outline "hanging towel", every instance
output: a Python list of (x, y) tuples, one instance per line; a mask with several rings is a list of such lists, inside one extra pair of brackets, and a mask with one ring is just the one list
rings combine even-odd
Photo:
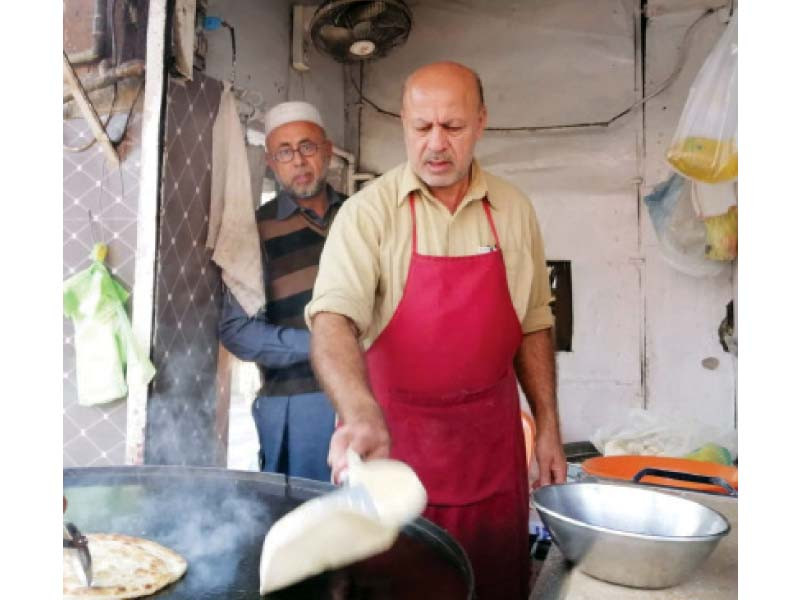
[(155, 368), (135, 341), (124, 305), (129, 296), (128, 292), (112, 277), (103, 263), (107, 250), (106, 245), (97, 243), (92, 250), (92, 263), (87, 269), (71, 277), (64, 282), (63, 299), (65, 316), (73, 320), (78, 394), (79, 404), (88, 406), (108, 402), (126, 396), (128, 391), (126, 382), (145, 385), (151, 380), (155, 373)]
[(212, 259), (222, 270), (222, 279), (247, 314), (253, 317), (266, 303), (260, 243), (253, 204), (249, 169), (243, 131), (239, 119), (236, 101), (229, 82), (224, 82), (218, 114), (213, 127), (211, 194), (209, 217), (209, 227), (206, 247), (213, 250)]

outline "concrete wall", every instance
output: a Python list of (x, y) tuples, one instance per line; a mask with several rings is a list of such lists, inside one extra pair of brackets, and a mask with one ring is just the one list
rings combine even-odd
[[(119, 168), (110, 166), (97, 142), (79, 153), (66, 148), (83, 147), (94, 137), (84, 117), (67, 118), (67, 114), (81, 114), (72, 106), (66, 106), (63, 133), (63, 278), (67, 279), (90, 266), (90, 252), (95, 242), (105, 242), (108, 247), (106, 266), (129, 292), (133, 288), (137, 246), (138, 201), (142, 150), (142, 101), (134, 107), (124, 139), (117, 148), (120, 158)], [(63, 467), (107, 466), (124, 464), (126, 457), (127, 406), (124, 398), (100, 405), (86, 406), (78, 404), (74, 325), (69, 319), (64, 319), (63, 366)], [(88, 49), (91, 45), (94, 3), (90, 0), (65, 0), (63, 8), (64, 49), (70, 54)], [(126, 22), (119, 10), (117, 26), (120, 60), (144, 59), (144, 42), (147, 23), (147, 6), (140, 6), (138, 29)], [(108, 131), (112, 139), (119, 139), (125, 127), (127, 110), (136, 92), (138, 80), (120, 84), (118, 102), (115, 106), (115, 113), (108, 123)], [(111, 88), (90, 93), (90, 98), (105, 122), (110, 102)], [(84, 79), (97, 74), (97, 64), (76, 67), (80, 78)], [(110, 41), (103, 56), (110, 56)], [(126, 307), (130, 316), (130, 300)]]
[[(702, 421), (727, 427), (735, 426), (735, 368), (732, 356), (724, 352), (718, 340), (717, 328), (724, 317), (726, 303), (735, 298), (733, 269), (728, 267), (715, 278), (698, 279), (683, 274), (670, 267), (661, 259), (651, 222), (643, 219), (641, 225), (643, 256), (647, 264), (646, 277), (643, 283), (646, 314), (646, 375), (648, 408), (667, 414), (690, 414)], [(646, 155), (643, 172), (644, 180), (643, 192), (648, 193), (654, 185), (668, 177), (669, 169), (663, 157), (670, 142), (688, 93), (688, 89), (706, 57), (725, 28), (722, 18), (726, 11), (705, 18), (699, 23), (690, 41), (691, 49), (685, 68), (673, 86), (649, 103), (645, 113)], [(678, 54), (678, 45), (687, 27), (702, 14), (698, 9), (659, 16), (650, 20), (647, 33), (646, 85), (650, 88), (671, 73)], [(716, 358), (720, 365), (713, 369), (706, 368), (700, 363), (707, 358)]]
[[(285, 100), (304, 100), (314, 103), (320, 110), (329, 136), (338, 147), (353, 151), (353, 145), (345, 142), (345, 91), (342, 65), (318, 53), (311, 43), (307, 49), (309, 72), (300, 73), (291, 67), (292, 4), (315, 5), (313, 1), (293, 2), (286, 0), (210, 0), (207, 15), (219, 16), (232, 25), (236, 32), (237, 62), (234, 87), (245, 91), (244, 100), (255, 104), (255, 113), (247, 123), (247, 129), (263, 133), (264, 114), (272, 106)], [(230, 407), (228, 461), (229, 468), (255, 469), (258, 444), (249, 405), (258, 387), (251, 384), (260, 377), (252, 363), (241, 363), (232, 357), (234, 364)], [(232, 75), (230, 35), (226, 29), (207, 33), (206, 75), (217, 80), (230, 79)], [(260, 191), (265, 172), (263, 145), (247, 145), (256, 205), (260, 202)], [(328, 181), (342, 191), (341, 165), (334, 161)], [(242, 111), (249, 108), (242, 103)]]
[[(718, 21), (699, 31), (684, 73), (668, 94), (653, 101), (648, 115), (645, 147), (645, 115), (641, 109), (605, 128), (543, 133), (488, 132), (477, 148), (477, 158), (491, 171), (512, 181), (532, 198), (544, 232), (548, 258), (572, 261), (574, 320), (573, 352), (559, 354), (559, 396), (566, 441), (585, 439), (600, 425), (623, 419), (630, 408), (646, 406), (669, 412), (680, 410), (713, 424), (733, 425), (733, 375), (730, 363), (715, 340), (717, 326), (732, 295), (730, 276), (700, 282), (673, 272), (660, 258), (639, 193), (666, 175), (662, 146), (679, 116), (691, 80), (722, 28)], [(417, 66), (438, 59), (458, 60), (476, 69), (484, 81), (490, 126), (550, 125), (608, 120), (641, 97), (638, 2), (623, 0), (573, 0), (522, 2), (479, 0), (442, 0), (435, 2), (410, 2), (415, 23), (407, 44), (364, 69), (364, 95), (385, 109), (399, 113), (401, 81)], [(364, 107), (361, 118), (360, 170), (383, 172), (405, 159), (399, 121)], [(686, 27), (699, 12), (653, 18), (648, 29), (648, 83), (660, 82), (674, 66), (675, 50)], [(721, 366), (712, 372), (701, 366), (700, 359), (717, 355)]]
[[(344, 90), (343, 67), (328, 57), (319, 54), (311, 44), (308, 49), (309, 71), (302, 74), (292, 69), (290, 53), (292, 16), (290, 7), (294, 4), (317, 4), (313, 2), (291, 2), (287, 0), (210, 0), (207, 14), (221, 17), (233, 26), (236, 34), (237, 60), (235, 87), (250, 91), (246, 99), (256, 100), (258, 110), (253, 121), (263, 120), (263, 112), (278, 102), (289, 100), (305, 100), (318, 105), (330, 137), (340, 148), (344, 142)], [(227, 29), (207, 33), (208, 43), (206, 74), (215, 79), (229, 79), (232, 73), (230, 39)]]
[[(719, 426), (735, 424), (735, 375), (732, 362), (716, 341), (716, 331), (734, 291), (730, 269), (716, 278), (699, 281), (672, 270), (662, 259), (641, 197), (668, 174), (664, 152), (695, 74), (725, 25), (714, 15), (703, 22), (692, 39), (688, 61), (680, 77), (667, 92), (606, 128), (540, 133), (487, 132), (476, 153), (486, 168), (511, 180), (532, 198), (541, 222), (549, 258), (572, 261), (574, 320), (573, 352), (559, 354), (559, 395), (566, 441), (587, 439), (598, 426), (623, 419), (631, 407), (643, 407), (666, 413), (683, 413)], [(474, 67), (483, 77), (491, 126), (546, 125), (604, 121), (623, 110), (665, 78), (673, 68), (684, 31), (710, 1), (700, 0), (653, 12), (646, 28), (645, 82), (641, 82), (639, 1), (632, 0), (439, 0), (410, 2), (415, 22), (408, 42), (385, 58), (364, 65), (362, 86), (367, 97), (389, 111), (399, 112), (401, 82), (415, 67), (437, 59), (454, 59)], [(319, 103), (333, 140), (343, 146), (345, 132), (359, 130), (355, 117), (346, 122), (345, 100), (354, 94), (341, 66), (309, 48), (310, 72), (301, 76), (290, 68), (290, 3), (286, 1), (211, 1), (208, 13), (224, 17), (236, 27), (239, 56), (236, 85), (263, 93), (264, 107), (285, 99), (305, 99)], [(359, 170), (381, 173), (405, 159), (399, 122), (364, 105), (360, 115), (359, 149)], [(227, 32), (209, 33), (208, 76), (222, 78), (231, 71)], [(719, 367), (707, 370), (700, 362), (709, 356), (719, 359)]]
[[(208, 15), (221, 17), (233, 27), (236, 35), (237, 59), (235, 86), (255, 92), (262, 96), (265, 107), (287, 99), (290, 32), (290, 4), (288, 0), (272, 0), (268, 2), (257, 0), (210, 0), (208, 6)], [(233, 77), (230, 36), (226, 28), (207, 32), (208, 48), (206, 64), (206, 75), (221, 81)]]

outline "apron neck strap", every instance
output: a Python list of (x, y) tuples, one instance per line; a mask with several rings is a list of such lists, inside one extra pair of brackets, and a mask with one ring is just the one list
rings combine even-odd
[(488, 197), (484, 197), (482, 200), (483, 207), (486, 215), (493, 234), (496, 246), (499, 250), (500, 247), (499, 238), (495, 225), (495, 224), (490, 211), (490, 205), (488, 199)]
[(411, 210), (412, 224), (412, 235), (413, 253), (416, 254), (417, 252), (417, 231), (415, 213), (415, 201), (417, 196), (417, 192), (412, 192), (409, 197), (409, 205)]

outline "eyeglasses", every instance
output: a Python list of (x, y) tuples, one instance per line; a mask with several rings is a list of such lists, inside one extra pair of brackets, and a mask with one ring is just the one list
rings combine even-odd
[(273, 160), (282, 163), (288, 163), (293, 160), (295, 152), (297, 152), (302, 156), (307, 158), (313, 156), (317, 152), (319, 145), (312, 141), (307, 140), (300, 142), (296, 150), (286, 146), (281, 147), (279, 150), (272, 155)]

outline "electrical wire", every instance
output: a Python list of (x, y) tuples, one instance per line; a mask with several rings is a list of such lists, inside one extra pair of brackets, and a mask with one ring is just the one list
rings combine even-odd
[(231, 39), (232, 57), (232, 85), (235, 81), (236, 77), (236, 47), (235, 32), (233, 27), (227, 22), (223, 20), (221, 24), (229, 30)]
[[(695, 27), (704, 19), (721, 8), (707, 10), (701, 15), (689, 26), (684, 34), (679, 50), (679, 56), (673, 71), (662, 83), (658, 85), (655, 91), (632, 104), (632, 105), (605, 121), (600, 121), (557, 125), (535, 126), (498, 127), (486, 127), (484, 131), (517, 132), (532, 132), (603, 127), (608, 127), (616, 121), (666, 90), (675, 80), (684, 67), (688, 54), (688, 40)], [(351, 74), (350, 79), (359, 96), (360, 100), (370, 106), (379, 113), (396, 118), (400, 118), (399, 114), (384, 109), (365, 96)]]
[[(133, 111), (140, 97), (144, 87), (144, 80), (142, 80), (137, 88), (137, 92), (132, 102), (126, 115), (126, 119), (121, 133), (117, 139), (113, 139), (109, 138), (114, 147), (119, 146), (125, 139)], [(64, 149), (73, 152), (81, 152), (87, 150), (96, 142), (96, 138), (92, 138), (87, 144), (81, 147), (77, 148), (64, 145)], [(116, 85), (115, 83), (114, 96), (109, 113), (103, 126), (104, 131), (111, 118), (116, 99)]]
[(133, 111), (140, 97), (145, 85), (144, 77), (138, 87), (137, 92), (128, 110), (122, 132), (117, 140), (112, 140), (112, 144), (116, 147), (123, 142), (126, 136)]
[[(93, 214), (89, 210), (90, 225), (93, 229), (91, 231), (93, 239), (93, 243), (97, 243), (99, 241), (105, 245), (107, 245), (103, 231), (103, 229), (99, 224), (99, 217), (91, 215)], [(99, 215), (103, 215), (104, 211), (103, 200), (106, 175), (105, 172), (106, 162), (105, 160), (101, 162), (101, 172), (99, 181), (97, 201), (99, 211)], [(98, 222), (98, 228), (100, 232), (99, 240), (95, 237), (94, 226), (94, 222)], [(118, 170), (121, 170), (121, 165), (118, 165)]]
[[(101, 122), (101, 125), (104, 131), (109, 123), (110, 122), (117, 99), (118, 91), (117, 83), (115, 81), (111, 104), (105, 122)], [(83, 152), (92, 147), (97, 140), (93, 135), (92, 138), (84, 146), (75, 147), (64, 144), (63, 149), (70, 152), (77, 153)]]
[(117, 0), (112, 0), (111, 9), (111, 25), (110, 29), (111, 41), (111, 54), (112, 62), (116, 68), (119, 64), (119, 60), (116, 36), (116, 10)]
[[(114, 67), (118, 67), (120, 63), (120, 49), (117, 43), (116, 28), (116, 20), (115, 16), (116, 12), (117, 0), (112, 0), (111, 11), (111, 25), (110, 29), (111, 39), (111, 54)], [(137, 103), (144, 87), (144, 80), (143, 78), (138, 87), (137, 92), (128, 110), (122, 132), (116, 140), (110, 139), (111, 143), (115, 148), (123, 142), (127, 133), (133, 110)], [(112, 99), (108, 114), (104, 122), (101, 122), (102, 129), (108, 133), (106, 129), (113, 115), (114, 108), (118, 97), (118, 82), (115, 80)], [(63, 146), (64, 150), (76, 153), (84, 152), (90, 148), (97, 141), (94, 136), (92, 139), (84, 145), (79, 147), (72, 147), (65, 144)]]
[[(117, 55), (116, 28), (115, 12), (117, 0), (112, 0), (111, 9), (111, 27), (109, 28), (111, 40), (111, 50), (112, 62), (116, 68), (119, 63), (119, 59)], [(117, 100), (118, 88), (117, 82), (115, 80), (112, 99), (108, 114), (104, 122), (101, 123), (104, 132), (110, 121), (113, 114), (113, 110)], [(97, 140), (94, 136), (84, 146), (74, 147), (64, 144), (63, 149), (70, 152), (76, 153), (80, 153), (85, 151), (92, 147)]]

